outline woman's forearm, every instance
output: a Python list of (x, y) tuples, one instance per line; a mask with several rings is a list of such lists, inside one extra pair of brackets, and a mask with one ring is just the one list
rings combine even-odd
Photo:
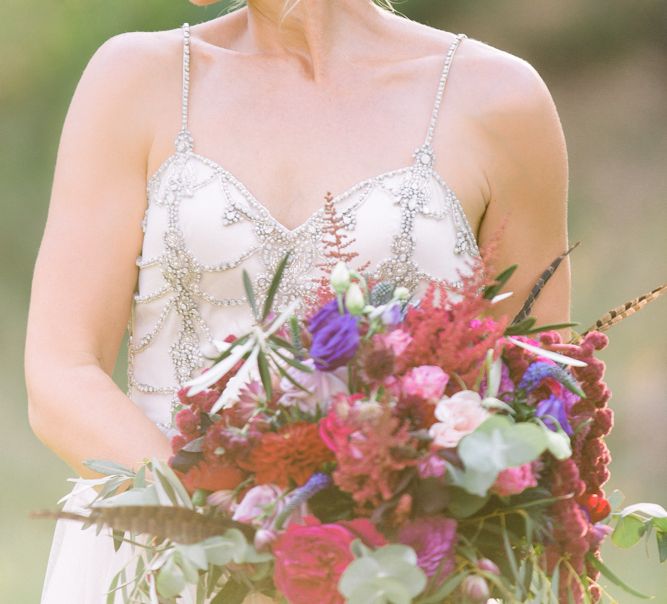
[(69, 364), (55, 364), (28, 358), (26, 364), (29, 405), (29, 416), (31, 427), (40, 440), (60, 457), (79, 475), (85, 477), (99, 476), (83, 464), (83, 460), (92, 459), (112, 460), (125, 466), (135, 468), (146, 458), (153, 457), (167, 459), (171, 453), (169, 440), (143, 412), (139, 407), (124, 394), (107, 374), (95, 363)]

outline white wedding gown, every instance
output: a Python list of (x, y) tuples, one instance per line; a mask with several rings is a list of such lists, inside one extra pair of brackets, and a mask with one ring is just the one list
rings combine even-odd
[[(224, 167), (195, 152), (188, 124), (190, 33), (187, 23), (183, 27), (183, 117), (174, 152), (148, 180), (142, 256), (137, 259), (139, 272), (137, 292), (134, 299), (129, 348), (129, 395), (164, 432), (169, 434), (176, 389), (205, 361), (200, 351), (209, 341), (245, 331), (252, 323), (242, 284), (242, 270), (247, 269), (260, 296), (264, 292), (277, 264), (288, 250), (293, 251), (277, 301), (278, 306), (303, 297), (312, 285), (320, 256), (324, 213), (321, 209), (293, 230), (276, 221), (262, 203)], [(348, 234), (354, 238), (359, 263), (370, 262), (368, 274), (406, 286), (416, 293), (431, 279), (445, 280), (456, 287), (461, 272), (469, 270), (468, 260), (480, 252), (458, 198), (434, 168), (434, 156), (431, 144), (450, 66), (458, 44), (467, 36), (459, 33), (446, 54), (426, 137), (405, 167), (367, 178), (332, 200)], [(57, 521), (43, 589), (42, 604), (103, 604), (111, 579), (132, 553), (126, 544), (116, 554), (107, 530), (96, 536), (94, 528), (83, 530), (77, 522)], [(94, 491), (77, 487), (63, 509), (82, 511), (93, 498)], [(193, 604), (192, 594), (181, 601)]]

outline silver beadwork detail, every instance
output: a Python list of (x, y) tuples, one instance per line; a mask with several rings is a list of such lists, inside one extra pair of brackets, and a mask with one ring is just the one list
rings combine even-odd
[[(138, 339), (133, 333), (134, 325), (130, 322), (128, 377), (129, 392), (169, 396), (172, 415), (179, 406), (177, 391), (205, 361), (201, 350), (212, 343), (212, 335), (202, 312), (204, 305), (220, 308), (248, 306), (245, 297), (218, 298), (200, 288), (202, 276), (207, 273), (222, 273), (240, 266), (252, 257), (262, 267), (251, 276), (261, 304), (278, 263), (288, 250), (292, 253), (275, 301), (276, 310), (282, 309), (292, 301), (307, 299), (316, 286), (313, 276), (321, 259), (323, 230), (325, 215), (322, 207), (292, 230), (277, 221), (237, 178), (214, 161), (193, 151), (193, 138), (188, 128), (188, 110), (190, 75), (190, 33), (188, 24), (184, 24), (182, 122), (175, 144), (175, 153), (164, 161), (147, 182), (147, 207), (142, 226), (145, 233), (152, 205), (166, 210), (167, 224), (163, 234), (164, 251), (159, 255), (135, 260), (140, 271), (158, 271), (164, 283), (153, 291), (136, 293), (133, 306), (156, 304), (162, 306), (152, 327)], [(447, 53), (425, 142), (414, 151), (412, 165), (365, 179), (333, 198), (333, 202), (337, 207), (357, 193), (358, 197), (340, 211), (342, 229), (352, 234), (356, 229), (358, 211), (373, 191), (382, 188), (392, 196), (400, 212), (400, 219), (392, 238), (389, 257), (377, 263), (376, 268), (367, 272), (368, 276), (381, 280), (391, 280), (414, 291), (421, 282), (444, 282), (423, 270), (415, 260), (415, 221), (418, 215), (433, 220), (449, 220), (455, 229), (455, 254), (479, 255), (477, 244), (459, 200), (434, 168), (435, 155), (430, 142), (454, 52), (465, 35), (459, 34)], [(203, 185), (218, 180), (222, 193), (219, 223), (222, 230), (240, 222), (248, 222), (252, 227), (257, 243), (234, 258), (211, 264), (201, 263), (190, 249), (181, 229), (180, 209)], [(173, 367), (173, 384), (148, 385), (136, 379), (134, 373), (135, 357), (150, 347), (172, 313), (177, 319), (177, 328), (171, 338), (169, 353)], [(434, 179), (441, 184), (444, 194), (442, 203), (434, 204), (430, 188)], [(211, 169), (205, 180), (198, 180), (201, 171), (193, 169), (195, 161)], [(460, 289), (463, 284), (461, 279), (445, 283), (449, 288)], [(168, 430), (174, 426), (162, 422), (159, 427)], [(244, 199), (237, 202), (231, 190)], [(391, 180), (398, 176), (397, 186)]]

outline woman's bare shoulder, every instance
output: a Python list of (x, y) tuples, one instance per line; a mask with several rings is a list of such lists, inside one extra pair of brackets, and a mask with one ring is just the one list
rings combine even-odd
[(551, 94), (541, 74), (528, 60), (470, 37), (461, 47), (459, 55), (461, 79), (469, 96), (477, 101), (473, 105), (486, 117), (492, 119), (496, 117), (505, 118), (513, 115), (519, 117), (523, 114), (532, 114), (552, 110), (553, 103)]
[(166, 97), (170, 108), (174, 100), (181, 97), (174, 93), (175, 99), (171, 99), (172, 91), (176, 93), (180, 89), (182, 46), (182, 36), (179, 29), (152, 32), (136, 31), (117, 34), (104, 41), (90, 57), (77, 86), (76, 97), (88, 100), (89, 105), (101, 102), (112, 106), (119, 123), (124, 122), (132, 128), (151, 125), (157, 108), (165, 104)]
[(108, 69), (110, 75), (130, 77), (138, 74), (144, 74), (148, 68), (153, 74), (156, 69), (160, 71), (165, 67), (165, 63), (172, 62), (176, 56), (180, 55), (182, 44), (182, 34), (180, 28), (158, 31), (133, 31), (116, 34), (103, 42), (94, 53), (89, 62), (89, 67), (100, 69)]
[[(470, 108), (488, 115), (511, 113), (549, 102), (551, 97), (543, 78), (534, 66), (526, 59), (466, 34), (456, 53), (450, 76), (452, 80), (456, 79), (460, 94), (468, 99), (474, 99), (475, 103), (467, 103)], [(457, 34), (424, 24), (409, 21), (406, 25), (416, 35), (421, 37), (425, 45), (430, 46), (432, 52), (438, 52), (444, 54), (454, 40)]]

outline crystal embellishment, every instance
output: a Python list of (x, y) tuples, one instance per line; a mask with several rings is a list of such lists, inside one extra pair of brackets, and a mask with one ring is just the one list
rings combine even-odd
[[(155, 395), (171, 400), (171, 416), (178, 406), (177, 390), (206, 361), (202, 351), (211, 348), (215, 339), (224, 338), (228, 333), (212, 333), (211, 313), (235, 313), (234, 317), (251, 316), (246, 296), (231, 293), (225, 286), (213, 291), (208, 286), (217, 279), (237, 279), (241, 269), (248, 269), (260, 302), (266, 294), (277, 265), (287, 252), (291, 253), (275, 302), (275, 310), (282, 309), (294, 300), (303, 302), (313, 291), (323, 253), (324, 211), (319, 209), (297, 228), (289, 229), (277, 221), (239, 180), (217, 163), (193, 151), (194, 141), (188, 126), (188, 107), (190, 84), (190, 31), (184, 24), (182, 122), (175, 143), (175, 151), (147, 181), (147, 208), (142, 221), (145, 248), (137, 259), (140, 286), (133, 300), (133, 317), (130, 324), (128, 375), (129, 394)], [(415, 256), (419, 220), (425, 219), (450, 225), (454, 233), (454, 256), (479, 255), (476, 241), (459, 201), (434, 168), (435, 157), (431, 142), (448, 72), (455, 49), (465, 36), (459, 34), (447, 53), (425, 142), (414, 151), (411, 165), (363, 180), (333, 199), (341, 220), (341, 230), (352, 237), (374, 237), (374, 232), (356, 233), (360, 220), (360, 212), (374, 192), (382, 191), (396, 218), (394, 223), (378, 215), (377, 228), (387, 232), (386, 257), (380, 259), (366, 272), (369, 278), (392, 281), (413, 290), (422, 282), (437, 280), (421, 267)], [(200, 261), (194, 251), (198, 234), (185, 217), (190, 205), (212, 212), (210, 224), (218, 225), (220, 242), (234, 229), (246, 229), (243, 249), (223, 248), (222, 257), (210, 262)], [(171, 379), (166, 383), (155, 383), (138, 369), (137, 359), (155, 347), (163, 349), (171, 364)], [(210, 196), (199, 198), (199, 192), (218, 186), (220, 200), (217, 206)], [(439, 185), (443, 193), (437, 200), (433, 197), (434, 185)], [(159, 422), (159, 426), (167, 432), (171, 427), (170, 422)], [(447, 283), (451, 288), (462, 287), (459, 280)]]

